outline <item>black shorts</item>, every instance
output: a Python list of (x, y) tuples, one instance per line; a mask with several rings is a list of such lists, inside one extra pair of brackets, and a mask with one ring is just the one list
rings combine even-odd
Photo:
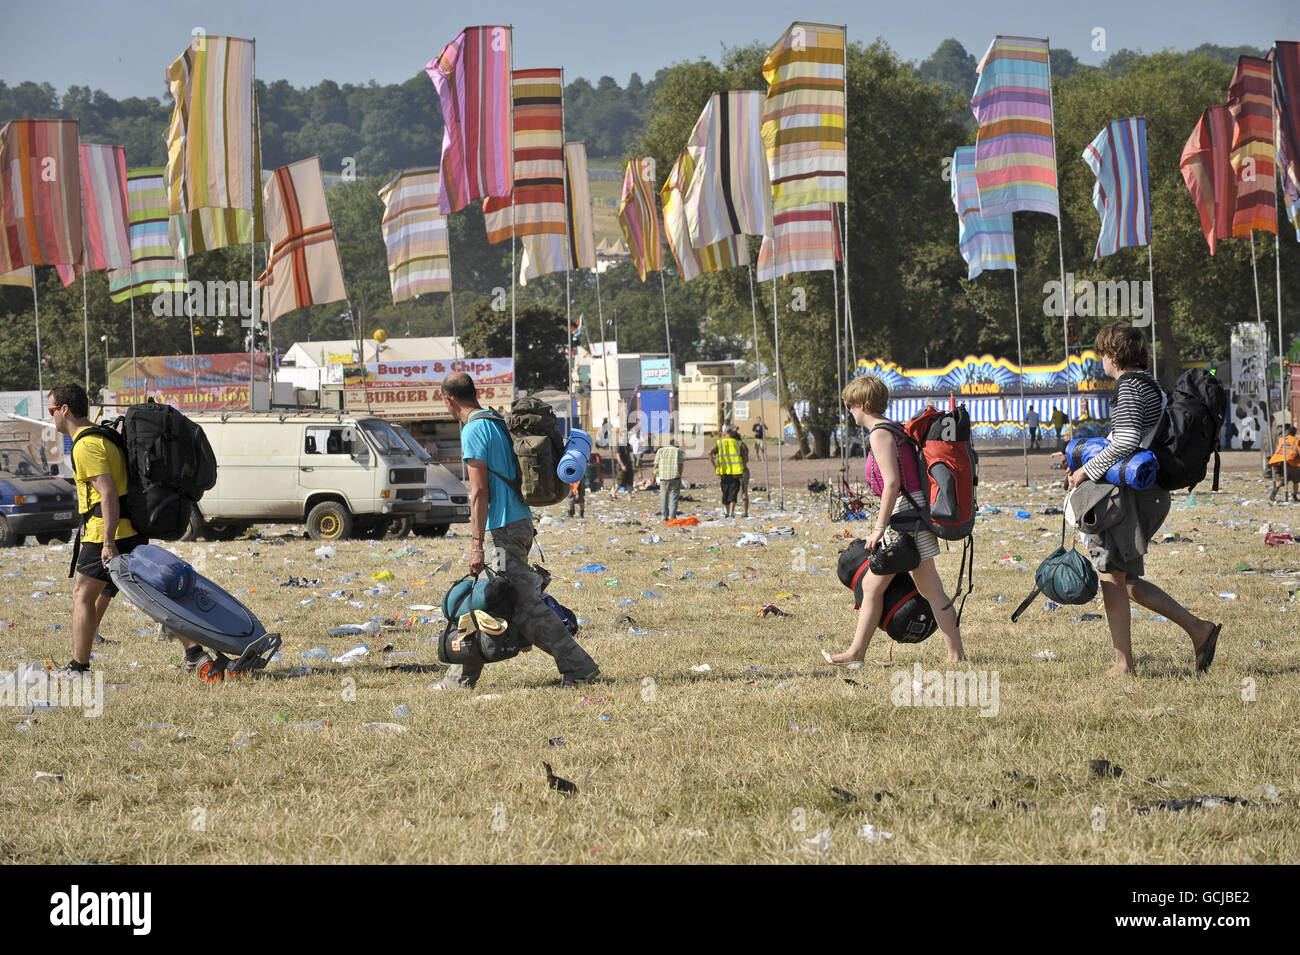
[(736, 503), (741, 483), (741, 475), (727, 475), (721, 477), (720, 481), (722, 494), (722, 500), (724, 505)]
[[(103, 593), (111, 599), (119, 592), (102, 560), (102, 542), (83, 542), (78, 553), (76, 561), (76, 573), (105, 582)], [(118, 539), (116, 543), (119, 553), (125, 554), (142, 545), (148, 543), (148, 537), (138, 534), (128, 538)]]

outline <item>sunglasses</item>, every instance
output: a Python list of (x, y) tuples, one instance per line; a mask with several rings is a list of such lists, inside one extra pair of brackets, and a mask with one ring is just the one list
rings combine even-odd
[(66, 407), (63, 405), (58, 406), (54, 406), (47, 408), (51, 415), (52, 415), (63, 407)]

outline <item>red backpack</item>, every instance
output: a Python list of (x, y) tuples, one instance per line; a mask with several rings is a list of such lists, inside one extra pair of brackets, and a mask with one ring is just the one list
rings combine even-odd
[[(928, 511), (907, 508), (891, 517), (890, 526), (902, 532), (929, 530), (942, 540), (963, 540), (962, 560), (953, 601), (965, 591), (961, 606), (973, 588), (974, 543), (973, 538), (976, 505), (974, 489), (977, 484), (977, 455), (971, 444), (969, 413), (963, 405), (949, 412), (927, 407), (900, 428), (891, 424), (890, 430), (901, 436), (898, 447), (916, 455), (928, 489)], [(962, 612), (960, 607), (957, 612), (958, 621)]]
[(903, 430), (922, 457), (929, 487), (929, 528), (940, 539), (961, 540), (971, 535), (974, 526), (976, 505), (974, 489), (977, 484), (977, 456), (971, 444), (969, 414), (963, 404), (951, 412), (929, 407), (912, 418), (903, 426)]

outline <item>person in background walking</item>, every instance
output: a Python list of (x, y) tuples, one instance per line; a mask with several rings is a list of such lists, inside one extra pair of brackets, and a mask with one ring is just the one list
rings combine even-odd
[(710, 460), (720, 481), (725, 517), (733, 517), (745, 464), (747, 454), (741, 441), (733, 436), (734, 432), (728, 426), (717, 441), (714, 448), (710, 452)]
[(681, 485), (681, 474), (684, 455), (682, 449), (678, 447), (675, 437), (670, 439), (670, 443), (659, 448), (654, 459), (654, 474), (660, 488), (661, 513), (664, 521), (677, 519)]
[(1070, 419), (1059, 406), (1053, 412), (1051, 423), (1056, 432), (1057, 450), (1064, 450), (1063, 429)]
[(1032, 449), (1039, 449), (1039, 437), (1040, 417), (1035, 407), (1030, 405), (1025, 417), (1025, 425), (1028, 433), (1029, 441), (1029, 447)]
[(635, 479), (639, 481), (643, 464), (644, 442), (638, 426), (632, 429), (628, 436), (628, 445), (635, 471)]
[(619, 491), (623, 491), (630, 497), (633, 480), (633, 468), (630, 450), (627, 444), (620, 444), (617, 448), (615, 463), (616, 475), (611, 491), (611, 500), (617, 500)]
[(766, 429), (762, 420), (760, 419), (753, 424), (752, 431), (754, 435), (756, 455), (756, 460), (762, 460), (765, 456), (765, 452), (764, 441)]
[(750, 477), (748, 448), (743, 442), (740, 431), (738, 426), (732, 425), (731, 434), (740, 444), (741, 455), (743, 464), (739, 493), (739, 499), (743, 509), (742, 518), (748, 518), (750, 501), (749, 496)]

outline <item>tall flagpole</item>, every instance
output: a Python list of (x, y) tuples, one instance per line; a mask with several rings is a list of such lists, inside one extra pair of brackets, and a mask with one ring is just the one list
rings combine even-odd
[[(851, 318), (848, 232), (847, 225), (849, 217), (848, 162), (848, 142), (847, 138), (848, 122), (848, 79), (847, 56), (848, 43), (847, 34), (847, 24), (844, 24), (843, 60), (844, 80), (844, 135), (845, 157), (845, 196), (843, 221), (841, 225), (841, 246), (845, 279), (844, 286), (844, 319), (845, 329), (844, 344), (846, 348), (851, 348), (850, 354), (856, 358), (856, 349)], [(850, 418), (845, 420), (844, 435), (848, 438)], [(778, 428), (778, 451), (780, 450), (783, 428)], [(778, 404), (778, 420), (780, 415)]]
[(663, 267), (659, 271), (661, 282), (661, 293), (663, 301), (666, 341), (667, 350), (670, 363), (670, 385), (673, 373), (672, 369), (673, 365), (672, 359), (673, 359), (667, 302), (666, 297), (666, 287), (663, 275)]
[(1058, 152), (1055, 133), (1054, 108), (1054, 98), (1051, 82), (1050, 49), (1050, 38), (1046, 38), (1048, 52), (1049, 106), (1049, 118), (1052, 127), (1054, 175), (1056, 179), (1056, 188), (1059, 264), (1064, 316), (1063, 321), (1064, 352), (1065, 356), (1064, 377), (1066, 392), (1066, 413), (1070, 420), (1070, 435), (1074, 436), (1074, 418), (1070, 415), (1072, 404), (1070, 380), (1071, 376), (1070, 363), (1069, 334), (1070, 308), (1072, 304), (1073, 289), (1066, 289), (1060, 204), (1060, 190)]
[[(609, 381), (607, 355), (607, 346), (605, 338), (605, 328), (603, 320), (603, 312), (601, 303), (599, 262), (595, 270), (598, 313), (598, 323), (600, 327), (602, 343), (602, 360), (604, 375), (604, 408), (608, 417), (610, 412), (609, 401)], [(617, 408), (612, 416), (617, 417)], [(588, 341), (590, 345), (590, 337), (588, 332)]]
[(766, 499), (770, 504), (771, 496), (770, 471), (770, 459), (766, 444), (765, 401), (765, 376), (759, 350), (759, 341), (752, 264), (747, 263), (751, 300), (751, 311), (753, 322), (753, 338), (756, 367), (759, 371), (759, 419), (764, 425), (764, 435), (762, 444), (765, 469), (765, 483)]
[[(834, 317), (836, 352), (837, 389), (836, 398), (836, 411), (835, 420), (838, 428), (842, 415), (843, 407), (842, 396), (844, 385), (843, 379), (844, 365), (844, 358), (841, 347), (840, 322), (838, 300), (838, 269), (832, 269), (834, 305)], [(843, 467), (847, 467), (846, 447), (848, 434), (847, 427), (843, 428), (843, 438), (837, 442)]]
[(1259, 286), (1259, 280), (1253, 227), (1249, 233), (1252, 257), (1252, 269), (1260, 340), (1263, 362), (1264, 395), (1266, 414), (1266, 420), (1259, 446), (1263, 471), (1267, 475), (1268, 467), (1267, 462), (1272, 443), (1272, 423), (1271, 400), (1268, 384), (1269, 359), (1267, 341), (1267, 331), (1263, 320)]
[(511, 355), (514, 380), (518, 381), (516, 333), (516, 285), (518, 281), (516, 263), (516, 226), (517, 212), (515, 202), (515, 162), (514, 117), (513, 113), (514, 93), (513, 24), (510, 24), (510, 129), (509, 133), (510, 143), (510, 165), (509, 169), (511, 178), (510, 198), (511, 210), (511, 273), (510, 277), (511, 301)]
[(783, 513), (784, 509), (783, 456), (781, 452), (783, 440), (784, 424), (781, 415), (781, 372), (779, 342), (779, 325), (777, 315), (777, 289), (775, 275), (772, 280), (773, 296), (774, 346), (776, 381), (778, 430), (778, 478), (780, 490), (779, 505), (778, 510)]
[[(256, 212), (257, 199), (261, 190), (260, 170), (256, 169), (258, 155), (257, 142), (258, 138), (255, 78), (255, 38), (251, 38), (250, 43), (251, 92), (253, 100), (253, 126), (250, 132), (250, 186), (254, 191), (250, 199), (250, 286), (252, 302), (252, 314), (250, 318), (249, 350), (250, 354), (249, 381), (250, 385), (249, 408), (255, 411), (255, 363), (256, 334), (260, 321), (261, 296), (257, 290), (255, 260)], [(270, 386), (268, 377), (268, 410), (270, 406)]]
[(43, 371), (42, 367), (43, 359), (41, 347), (39, 320), (39, 310), (37, 288), (37, 271), (35, 267), (31, 266), (35, 324), (35, 329), (37, 352), (38, 387), (44, 402), (46, 396), (43, 386)]
[(89, 356), (88, 305), (85, 250), (83, 245), (82, 279), (83, 283), (83, 331), (85, 362), (85, 387), (88, 394), (90, 389), (89, 368)]
[(1017, 357), (1020, 407), (1019, 411), (1020, 427), (1022, 434), (1022, 453), (1024, 464), (1025, 486), (1029, 488), (1029, 465), (1028, 458), (1027, 429), (1024, 422), (1027, 409), (1025, 405), (1023, 374), (1023, 357), (1021, 335), (1021, 325), (1018, 286), (1018, 269), (1013, 269), (1013, 283), (1017, 340)]
[(131, 284), (128, 291), (128, 299), (130, 307), (131, 329), (132, 379), (138, 378), (137, 360), (136, 355), (136, 335), (134, 305), (134, 264), (131, 265)]
[[(1277, 342), (1279, 381), (1279, 398), (1282, 411), (1282, 433), (1284, 437), (1290, 409), (1287, 399), (1288, 383), (1284, 361), (1284, 348), (1282, 314), (1280, 235), (1285, 218), (1281, 206), (1281, 179), (1283, 174), (1280, 164), (1275, 161), (1275, 232), (1276, 304), (1278, 329)], [(1277, 72), (1276, 68), (1277, 48), (1275, 43), (1273, 67), (1270, 71), (1273, 104), (1277, 102), (1276, 87)], [(1289, 479), (1289, 467), (1285, 454), (1283, 460), (1283, 487), (1284, 501)], [(1268, 433), (1272, 443), (1272, 422), (1270, 417)], [(1265, 391), (1268, 395), (1268, 377), (1265, 373)]]
[(565, 428), (566, 442), (573, 427), (574, 408), (573, 393), (573, 363), (572, 356), (573, 336), (571, 312), (571, 295), (570, 268), (573, 258), (572, 238), (569, 232), (569, 224), (572, 220), (572, 200), (568, 172), (564, 96), (564, 69), (560, 67), (561, 134), (560, 139), (561, 173), (564, 183), (565, 209), (566, 219), (565, 242), (567, 249), (565, 264), (565, 286), (566, 320), (565, 332), (566, 348), (566, 368), (567, 412)]
[(1152, 249), (1153, 233), (1149, 238), (1147, 247), (1148, 251), (1148, 257), (1150, 292), (1147, 303), (1147, 307), (1151, 328), (1152, 371), (1158, 380), (1159, 376), (1155, 307), (1154, 278)]

